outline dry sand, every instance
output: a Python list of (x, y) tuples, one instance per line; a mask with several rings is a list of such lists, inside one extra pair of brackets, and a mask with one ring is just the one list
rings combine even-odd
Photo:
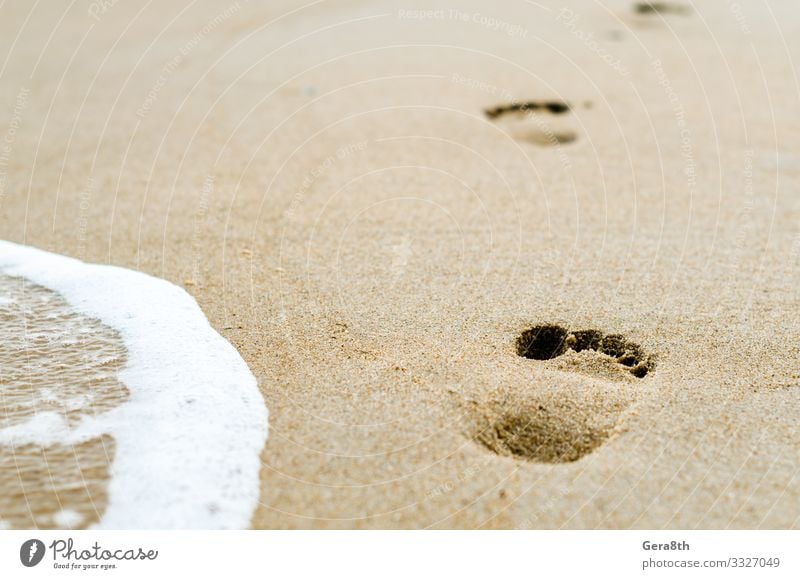
[[(4, 114), (0, 126), (0, 237), (93, 261), (132, 267), (174, 281), (194, 295), (214, 326), (235, 345), (257, 377), (270, 411), (270, 438), (263, 452), (261, 503), (252, 521), (256, 528), (795, 528), (799, 526), (800, 388), (800, 88), (793, 63), (800, 53), (800, 16), (794, 1), (703, 2), (686, 10), (638, 11), (632, 1), (459, 3), (458, 13), (431, 2), (189, 2), (62, 4), (13, 0), (0, 6), (0, 74)], [(624, 336), (654, 362), (643, 379), (606, 355), (587, 349), (540, 361), (518, 356), (518, 336), (534, 325), (547, 324)], [(539, 107), (487, 117), (487, 108), (529, 102), (570, 104), (567, 113)]]

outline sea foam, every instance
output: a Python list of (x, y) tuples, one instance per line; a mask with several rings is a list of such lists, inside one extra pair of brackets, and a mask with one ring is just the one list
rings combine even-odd
[(96, 528), (121, 529), (148, 528), (188, 528), (219, 529), (248, 527), (259, 496), (260, 454), (266, 440), (268, 413), (254, 377), (234, 347), (212, 328), (194, 299), (184, 290), (164, 280), (120, 267), (88, 264), (75, 259), (0, 240), (0, 272), (8, 276), (21, 277), (60, 294), (78, 313), (94, 318), (118, 332), (126, 348), (127, 362), (117, 376), (130, 392), (123, 404), (105, 412), (85, 417), (76, 425), (67, 424), (58, 414), (40, 413), (25, 423), (0, 429), (0, 444), (59, 443), (74, 444), (105, 433), (113, 437), (116, 444), (108, 490), (108, 504)]

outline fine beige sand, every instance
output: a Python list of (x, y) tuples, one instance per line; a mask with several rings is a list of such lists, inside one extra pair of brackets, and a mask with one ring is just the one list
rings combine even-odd
[[(451, 3), (190, 1), (62, 3), (10, 0), (0, 5), (0, 237), (91, 261), (125, 266), (168, 279), (194, 295), (216, 329), (235, 345), (256, 376), (271, 415), (254, 528), (797, 528), (800, 524), (800, 87), (795, 68), (800, 56), (800, 12), (793, 0), (673, 1), (638, 7), (632, 0), (468, 2)], [(550, 360), (528, 359), (532, 327), (550, 325), (562, 354)]]

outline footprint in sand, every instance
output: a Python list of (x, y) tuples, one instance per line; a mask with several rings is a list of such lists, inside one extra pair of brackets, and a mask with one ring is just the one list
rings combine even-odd
[(690, 16), (693, 11), (689, 5), (665, 1), (641, 1), (633, 4), (630, 9), (632, 13), (622, 14), (621, 18), (629, 21), (631, 26), (635, 28), (645, 30), (649, 29), (656, 30), (662, 28), (666, 22), (674, 17), (680, 18)]
[(574, 142), (577, 138), (577, 133), (561, 123), (554, 120), (571, 112), (572, 108), (568, 103), (557, 101), (527, 101), (501, 105), (487, 109), (483, 112), (491, 120), (502, 124), (507, 131), (517, 140), (541, 146), (552, 146)]
[(566, 358), (573, 367), (568, 369), (583, 370), (587, 373), (594, 373), (600, 365), (604, 368), (612, 368), (611, 373), (605, 372), (605, 376), (613, 376), (615, 365), (618, 371), (628, 371), (637, 378), (644, 378), (653, 366), (652, 356), (647, 356), (639, 346), (619, 334), (606, 334), (594, 329), (571, 331), (557, 325), (540, 325), (524, 331), (518, 338), (516, 343), (518, 355), (528, 359), (541, 360), (548, 360), (560, 357), (571, 352), (578, 353), (586, 351), (594, 353), (588, 357), (572, 356)]
[(540, 463), (567, 463), (575, 461), (590, 453), (606, 442), (614, 431), (621, 415), (634, 399), (635, 391), (634, 385), (654, 370), (656, 360), (638, 345), (618, 334), (606, 334), (595, 329), (571, 330), (557, 325), (547, 324), (526, 329), (517, 337), (515, 347), (522, 364), (540, 363), (547, 370), (540, 386), (534, 390), (522, 388), (498, 390), (490, 400), (476, 405), (472, 439), (496, 454)]
[(660, 15), (688, 15), (691, 11), (690, 7), (686, 5), (663, 1), (644, 1), (634, 3), (633, 10), (636, 14), (645, 16)]

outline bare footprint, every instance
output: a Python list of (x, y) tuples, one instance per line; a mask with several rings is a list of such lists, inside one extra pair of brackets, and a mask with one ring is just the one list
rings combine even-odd
[(494, 120), (504, 115), (513, 114), (523, 117), (529, 113), (536, 112), (543, 112), (558, 115), (566, 113), (570, 111), (570, 105), (566, 103), (557, 101), (530, 101), (522, 103), (512, 103), (491, 108), (484, 111), (488, 118)]
[(501, 121), (508, 132), (517, 140), (541, 146), (554, 146), (573, 142), (578, 139), (576, 132), (557, 123), (552, 119), (564, 115), (573, 109), (569, 103), (558, 101), (526, 101), (500, 105), (486, 109), (484, 112), (488, 118), (496, 122)]
[(507, 385), (492, 393), (488, 399), (474, 404), (471, 436), (474, 441), (493, 453), (526, 461), (545, 463), (567, 463), (576, 461), (602, 446), (617, 429), (620, 416), (633, 401), (636, 393), (631, 386), (654, 370), (654, 357), (645, 353), (642, 348), (619, 334), (607, 334), (593, 329), (572, 331), (558, 325), (544, 324), (523, 331), (516, 340), (516, 352), (519, 356), (545, 364), (546, 375), (535, 388)]
[(534, 129), (526, 131), (518, 131), (515, 138), (534, 144), (544, 146), (551, 146), (557, 144), (566, 144), (571, 143), (577, 140), (577, 135), (574, 131), (566, 130), (555, 131), (553, 130), (549, 131)]
[[(654, 358), (644, 353), (640, 346), (628, 340), (624, 336), (617, 334), (606, 334), (594, 329), (572, 331), (557, 325), (546, 324), (536, 326), (524, 331), (518, 338), (516, 343), (518, 356), (538, 360), (548, 360), (569, 354), (587, 351), (593, 353), (588, 357), (569, 356), (570, 361), (586, 360), (597, 369), (606, 368), (610, 362), (619, 366), (610, 366), (621, 371), (626, 371), (638, 378), (644, 378), (654, 366)], [(587, 373), (594, 373), (590, 367)]]
[(634, 4), (633, 9), (636, 14), (643, 15), (688, 15), (691, 11), (690, 7), (685, 5), (664, 1), (642, 1)]
[(618, 388), (609, 388), (599, 382), (589, 385), (585, 382), (563, 381), (563, 376), (552, 376), (553, 383), (545, 385), (546, 391), (538, 393), (506, 392), (502, 399), (494, 399), (478, 405), (475, 412), (473, 440), (494, 453), (527, 461), (545, 463), (566, 463), (573, 462), (592, 452), (606, 442), (615, 430), (620, 415), (631, 401), (625, 392)]

